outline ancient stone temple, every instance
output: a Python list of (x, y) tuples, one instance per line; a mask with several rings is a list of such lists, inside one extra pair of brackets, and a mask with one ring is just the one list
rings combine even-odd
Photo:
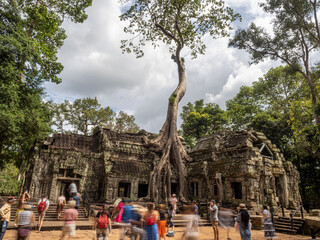
[(301, 200), (298, 183), (299, 179), (299, 173), (291, 162), (286, 161), (279, 149), (268, 140), (264, 134), (253, 131), (223, 131), (213, 135), (202, 138), (193, 149), (189, 151), (190, 157), (194, 160), (188, 166), (188, 179), (192, 197), (215, 199), (223, 205), (236, 206), (240, 203), (245, 203), (249, 208), (260, 209), (264, 204), (275, 207), (282, 203), (285, 208), (295, 208), (300, 205)]
[(32, 197), (39, 197), (43, 195), (48, 195), (51, 200), (56, 200), (61, 194), (68, 195), (67, 189), (72, 180), (78, 187), (78, 192), (85, 192), (92, 202), (110, 201), (118, 197), (126, 197), (136, 199), (147, 196), (149, 174), (154, 156), (144, 145), (144, 134), (117, 133), (107, 129), (100, 128), (91, 137), (74, 134), (55, 134), (43, 142), (37, 142), (34, 147), (30, 161), (30, 165), (26, 180), (26, 185)]
[[(32, 197), (39, 197), (47, 194), (51, 200), (55, 201), (61, 194), (68, 195), (67, 188), (72, 180), (77, 184), (79, 192), (85, 192), (91, 202), (111, 202), (118, 197), (124, 197), (138, 200), (148, 196), (149, 176), (156, 158), (156, 153), (149, 150), (145, 144), (145, 138), (150, 135), (143, 131), (137, 134), (119, 133), (106, 129), (98, 128), (91, 137), (74, 134), (55, 134), (44, 141), (38, 141), (32, 150), (29, 169), (26, 176), (26, 185)], [(236, 205), (243, 202), (252, 208), (260, 208), (264, 203), (274, 207), (281, 202), (287, 207), (296, 207), (301, 201), (298, 185), (299, 175), (295, 167), (284, 159), (278, 148), (269, 141), (263, 134), (252, 131), (224, 131), (201, 139), (195, 147), (188, 152), (193, 161), (186, 163), (188, 174), (188, 191), (190, 199), (204, 200), (212, 198), (225, 205)], [(177, 185), (172, 178), (172, 192), (177, 193)]]

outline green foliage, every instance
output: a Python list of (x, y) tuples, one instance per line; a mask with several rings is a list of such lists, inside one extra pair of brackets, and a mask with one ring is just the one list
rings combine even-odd
[(211, 103), (204, 104), (204, 100), (203, 99), (196, 101), (193, 104), (189, 102), (185, 107), (184, 105), (181, 115), (183, 122), (181, 126), (182, 130), (182, 135), (187, 143), (191, 146), (194, 146), (197, 140), (204, 136), (214, 133), (224, 128), (228, 122), (228, 119), (225, 111), (221, 110), (217, 104)]
[(248, 124), (250, 124), (254, 116), (262, 111), (262, 107), (259, 101), (256, 100), (260, 97), (256, 96), (254, 91), (252, 87), (242, 86), (239, 92), (234, 98), (227, 101), (226, 102), (227, 112), (228, 116), (230, 119), (232, 128), (235, 129), (246, 129), (248, 128)]
[[(320, 186), (319, 177), (315, 177), (320, 174), (319, 168), (318, 131), (314, 119), (314, 111), (309, 89), (303, 78), (302, 74), (292, 71), (292, 68), (288, 66), (284, 67), (271, 68), (267, 73), (250, 87), (242, 87), (237, 95), (232, 99), (227, 102), (227, 112), (230, 117), (232, 126), (236, 129), (252, 129), (263, 132), (271, 141), (279, 147), (287, 160), (291, 161), (297, 166), (300, 173), (301, 181), (301, 189), (303, 200), (310, 203), (314, 203), (320, 199), (320, 195), (318, 190)], [(313, 169), (311, 174), (310, 169)]]
[(136, 133), (140, 130), (139, 126), (135, 123), (135, 119), (133, 115), (129, 115), (126, 113), (122, 111), (120, 111), (117, 115), (114, 122), (115, 122), (112, 128), (114, 130), (119, 132), (123, 132)]
[(128, 114), (122, 111), (117, 114), (108, 106), (103, 108), (96, 98), (84, 98), (82, 99), (76, 99), (73, 103), (66, 101), (62, 103), (58, 104), (54, 103), (49, 103), (51, 112), (53, 116), (51, 123), (51, 125), (56, 128), (56, 132), (60, 133), (64, 133), (68, 128), (67, 132), (81, 133), (85, 135), (90, 135), (95, 127), (101, 126), (120, 132), (128, 132), (135, 133), (140, 130), (139, 126), (135, 122), (134, 116)]
[(174, 104), (177, 96), (174, 92), (170, 97), (169, 99), (169, 103), (172, 104)]
[(102, 108), (101, 105), (96, 98), (86, 98), (82, 99), (76, 99), (70, 107), (69, 115), (67, 115), (67, 119), (74, 128), (75, 132), (79, 132), (85, 135), (89, 135), (91, 129), (97, 126), (102, 125), (106, 126), (112, 122), (115, 113), (113, 111), (110, 107)]
[[(264, 11), (273, 15), (273, 34), (268, 34), (266, 30), (251, 23), (248, 29), (244, 30), (238, 30), (229, 45), (241, 49), (245, 49), (250, 55), (253, 63), (257, 63), (267, 58), (275, 60), (280, 60), (286, 63), (292, 71), (301, 73), (300, 77), (293, 79), (297, 82), (292, 85), (301, 85), (302, 80), (307, 85), (314, 110), (314, 118), (317, 124), (318, 132), (320, 132), (320, 116), (317, 110), (319, 99), (319, 63), (310, 58), (320, 50), (320, 30), (318, 22), (319, 4), (317, 1), (291, 0), (268, 0), (259, 5), (264, 8)], [(320, 148), (320, 140), (319, 138), (318, 152)]]
[(7, 163), (1, 171), (0, 169), (0, 195), (17, 195), (19, 194), (19, 190), (21, 183), (21, 181), (17, 181), (19, 170), (13, 163)]
[(159, 45), (159, 41), (169, 46), (174, 54), (177, 46), (181, 47), (186, 46), (190, 48), (192, 56), (195, 57), (199, 54), (204, 54), (205, 50), (205, 45), (201, 38), (208, 33), (214, 38), (222, 36), (227, 36), (230, 29), (230, 23), (240, 16), (233, 13), (232, 9), (225, 7), (223, 0), (208, 0), (204, 1), (184, 0), (173, 1), (169, 0), (120, 0), (124, 7), (124, 11), (120, 18), (123, 21), (129, 21), (129, 25), (124, 28), (124, 32), (134, 35), (133, 39), (123, 40), (121, 46), (122, 50), (127, 53), (134, 52), (137, 57), (143, 57), (143, 52), (142, 48), (149, 40), (155, 48)]
[(51, 131), (49, 124), (51, 117), (48, 107), (42, 100), (44, 92), (43, 85), (44, 81), (49, 81), (57, 83), (61, 81), (58, 76), (64, 67), (57, 60), (57, 53), (63, 42), (66, 37), (64, 29), (61, 27), (65, 18), (69, 18), (76, 22), (82, 22), (86, 17), (84, 10), (91, 4), (91, 0), (59, 1), (48, 0), (46, 1), (30, 1), (5, 0), (0, 2), (0, 169), (5, 162), (14, 162), (20, 165), (26, 157), (35, 139), (47, 136)]

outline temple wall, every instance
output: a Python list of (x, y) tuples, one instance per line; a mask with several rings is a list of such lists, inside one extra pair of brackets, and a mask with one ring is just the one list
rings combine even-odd
[[(31, 155), (29, 171), (27, 172), (26, 185), (32, 197), (40, 197), (47, 193), (51, 200), (55, 201), (59, 195), (64, 192), (67, 185), (73, 180), (77, 183), (79, 192), (86, 192), (91, 202), (113, 202), (118, 196), (137, 200), (147, 197), (150, 172), (159, 157), (158, 153), (150, 151), (145, 144), (145, 140), (149, 137), (147, 133), (132, 134), (126, 133), (119, 133), (100, 128), (90, 137), (74, 134), (56, 134), (45, 141), (36, 144)], [(301, 199), (298, 186), (299, 176), (298, 172), (292, 163), (286, 161), (278, 148), (269, 141), (263, 134), (252, 131), (224, 131), (201, 139), (195, 147), (189, 151), (189, 155), (193, 160), (186, 164), (188, 196), (190, 200), (198, 200), (203, 201), (214, 199), (221, 204), (231, 206), (236, 206), (240, 203), (246, 203), (250, 209), (259, 211), (264, 204), (274, 208), (281, 203), (286, 207), (294, 208), (299, 205)], [(173, 192), (178, 191), (177, 176), (172, 166), (173, 175), (171, 180)]]

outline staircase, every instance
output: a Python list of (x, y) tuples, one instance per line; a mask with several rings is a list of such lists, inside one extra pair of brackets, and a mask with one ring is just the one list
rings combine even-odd
[(305, 220), (303, 219), (293, 219), (293, 229), (292, 227), (292, 223), (290, 218), (286, 217), (280, 217), (275, 220), (274, 226), (277, 232), (289, 233), (292, 234), (301, 233), (303, 225), (305, 222)]
[[(58, 229), (60, 230), (64, 223), (62, 220), (64, 213), (67, 208), (65, 207), (63, 211), (62, 211), (60, 215), (60, 219), (57, 218), (57, 204), (53, 203), (51, 204), (50, 204), (45, 216), (43, 224), (42, 230), (54, 230)], [(77, 229), (89, 229), (91, 228), (91, 224), (88, 219), (86, 209), (82, 206), (80, 206), (78, 210), (79, 216), (78, 214), (77, 225)], [(13, 204), (12, 206), (10, 222), (8, 228), (14, 228), (14, 227), (13, 223), (16, 215), (17, 209), (17, 204)], [(34, 225), (36, 226), (38, 222), (38, 218), (37, 203), (36, 201), (31, 201), (34, 205), (35, 206), (31, 209), (33, 212), (35, 217), (35, 221)]]
[[(174, 226), (177, 227), (185, 227), (187, 223), (188, 222), (184, 219), (184, 215), (180, 214), (175, 214), (177, 215), (173, 217)], [(199, 227), (202, 226), (210, 226), (212, 225), (210, 221), (199, 217), (198, 221), (198, 225)]]

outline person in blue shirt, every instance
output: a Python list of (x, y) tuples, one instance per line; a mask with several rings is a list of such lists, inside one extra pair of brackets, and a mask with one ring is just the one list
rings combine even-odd
[(80, 206), (81, 197), (79, 193), (77, 193), (75, 194), (77, 195), (72, 197), (75, 202), (76, 200), (76, 204), (75, 209), (77, 209), (78, 210)]
[(198, 232), (198, 221), (199, 207), (197, 206), (197, 202), (194, 200), (192, 203), (192, 205), (194, 209), (193, 213), (197, 216), (196, 217), (193, 224), (194, 230)]
[(131, 201), (127, 200), (129, 201), (126, 201), (124, 206), (123, 207), (122, 221), (126, 223), (130, 223), (130, 220), (133, 219), (133, 206), (131, 205)]

